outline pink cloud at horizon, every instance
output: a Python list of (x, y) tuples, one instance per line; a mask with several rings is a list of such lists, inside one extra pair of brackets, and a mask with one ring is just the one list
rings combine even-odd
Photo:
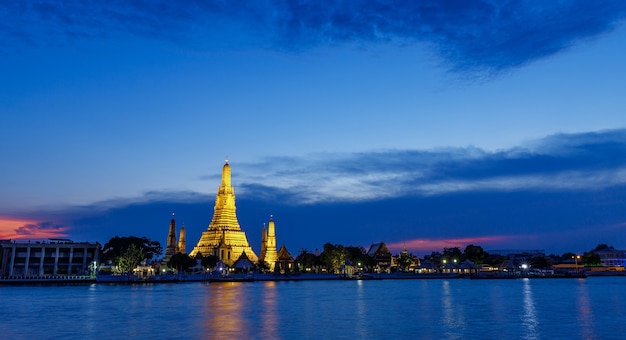
[(33, 239), (64, 238), (68, 236), (67, 232), (69, 228), (65, 226), (56, 226), (46, 222), (42, 223), (24, 219), (8, 218), (0, 217), (0, 239)]
[(517, 235), (498, 235), (494, 236), (485, 236), (460, 238), (440, 239), (416, 239), (399, 242), (396, 242), (387, 244), (388, 249), (394, 254), (402, 251), (405, 245), (409, 252), (425, 253), (429, 253), (433, 251), (441, 251), (445, 248), (452, 248), (457, 247), (463, 250), (466, 246), (471, 244), (483, 247), (488, 246), (494, 246), (498, 243), (521, 239), (521, 236)]

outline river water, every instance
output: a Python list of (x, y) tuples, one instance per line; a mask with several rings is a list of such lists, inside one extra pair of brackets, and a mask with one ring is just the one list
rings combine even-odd
[(59, 286), (0, 286), (0, 339), (54, 339), (58, 338), (101, 339), (153, 338), (160, 339), (485, 339), (626, 339), (626, 277), (591, 277), (586, 279), (533, 279), (487, 280), (452, 279), (406, 280), (250, 282), (230, 283), (168, 283), (137, 285), (114, 285), (102, 284)]

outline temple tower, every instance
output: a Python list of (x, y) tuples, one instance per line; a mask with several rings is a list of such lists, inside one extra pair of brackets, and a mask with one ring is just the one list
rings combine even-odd
[(183, 226), (181, 228), (179, 235), (179, 239), (177, 248), (177, 252), (179, 252), (183, 254), (186, 254), (186, 240), (184, 223)]
[(259, 257), (260, 261), (264, 261), (265, 259), (267, 247), (267, 231), (265, 223), (263, 223), (262, 235), (261, 248), (261, 252)]
[(265, 243), (265, 255), (263, 259), (269, 266), (270, 271), (274, 270), (277, 259), (278, 259), (276, 247), (276, 243), (275, 224), (273, 220), (273, 216), (270, 216), (270, 220), (268, 224), (267, 235), (264, 235)]
[(177, 253), (176, 230), (175, 216), (173, 212), (171, 217), (167, 241), (164, 258), (161, 262), (162, 266), (166, 267), (171, 257)]
[(177, 243), (176, 240), (176, 231), (174, 213), (172, 213), (172, 217), (170, 223), (169, 231), (168, 234), (168, 238), (165, 252), (165, 256), (171, 256), (177, 253), (176, 252)]
[(231, 183), (231, 169), (227, 159), (222, 170), (222, 179), (216, 197), (213, 216), (207, 230), (203, 232), (197, 244), (190, 253), (190, 256), (195, 257), (199, 252), (204, 256), (213, 255), (218, 256), (222, 261), (228, 265), (232, 265), (241, 255), (244, 251), (252, 262), (257, 262), (258, 258), (252, 249), (247, 240), (245, 232), (241, 230), (236, 214), (236, 210), (234, 189)]

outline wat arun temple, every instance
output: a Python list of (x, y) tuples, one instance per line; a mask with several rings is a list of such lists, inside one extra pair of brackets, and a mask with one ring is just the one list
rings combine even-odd
[[(206, 231), (204, 231), (196, 245), (189, 254), (190, 257), (195, 257), (200, 254), (204, 256), (214, 255), (227, 265), (231, 266), (239, 259), (243, 257), (256, 264), (260, 260), (266, 262), (272, 270), (277, 259), (275, 228), (271, 217), (268, 228), (263, 227), (263, 239), (261, 247), (261, 257), (260, 259), (249, 244), (246, 234), (241, 228), (236, 215), (235, 195), (234, 188), (231, 184), (231, 169), (227, 159), (222, 169), (221, 184), (218, 189), (215, 202), (213, 217)], [(166, 256), (178, 252), (185, 253), (184, 243), (176, 243), (174, 218), (172, 217), (166, 250)], [(182, 233), (184, 229), (181, 229), (181, 239), (184, 237)]]

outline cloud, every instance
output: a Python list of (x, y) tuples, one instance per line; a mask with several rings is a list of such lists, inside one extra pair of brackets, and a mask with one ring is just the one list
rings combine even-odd
[[(617, 247), (626, 247), (624, 209), (626, 203), (626, 129), (590, 133), (553, 135), (515, 148), (491, 152), (474, 148), (423, 150), (396, 150), (349, 154), (316, 154), (311, 156), (270, 158), (254, 163), (231, 163), (232, 173), (236, 174), (237, 216), (254, 249), (259, 250), (262, 225), (274, 214), (279, 244), (286, 244), (294, 256), (302, 248), (313, 250), (327, 242), (367, 247), (382, 240), (395, 247), (406, 241), (411, 251), (427, 252), (453, 246), (465, 246), (471, 242), (487, 249), (506, 248), (543, 249), (549, 252), (586, 251), (601, 243), (611, 243)], [(177, 192), (148, 192), (141, 197), (112, 199), (87, 205), (51, 211), (39, 211), (12, 218), (23, 222), (11, 224), (13, 231), (24, 225), (38, 224), (30, 221), (55, 221), (51, 224), (23, 227), (21, 236), (46, 230), (67, 233), (71, 239), (105, 242), (113, 236), (145, 236), (165, 244), (171, 213), (176, 212), (177, 226), (185, 225), (188, 245), (192, 247), (211, 221), (216, 191), (198, 193), (181, 191)], [(220, 178), (213, 178), (216, 188)]]
[(441, 250), (445, 248), (452, 248), (457, 247), (462, 250), (469, 244), (479, 245), (488, 250), (492, 245), (499, 245), (506, 243), (521, 242), (519, 240), (536, 238), (536, 236), (522, 235), (493, 235), (491, 236), (484, 236), (446, 239), (412, 239), (400, 242), (387, 243), (387, 247), (394, 253), (400, 253), (405, 247), (419, 254), (426, 253), (435, 249)]
[(554, 135), (512, 149), (490, 152), (476, 148), (462, 148), (427, 150), (396, 150), (351, 154), (319, 154), (297, 158), (270, 158), (261, 162), (232, 165), (243, 183), (238, 185), (239, 192), (250, 196), (269, 199), (286, 198), (295, 204), (314, 204), (324, 202), (347, 202), (368, 201), (410, 196), (417, 197), (467, 192), (482, 192), (497, 191), (506, 192), (532, 190), (541, 192), (583, 190), (598, 190), (626, 184), (626, 130), (612, 130), (591, 133)]
[(36, 239), (59, 238), (67, 237), (69, 228), (68, 226), (61, 225), (50, 222), (34, 222), (24, 219), (4, 217), (0, 217), (0, 239)]
[(309, 1), (305, 0), (236, 2), (226, 1), (193, 1), (182, 4), (169, 1), (70, 1), (35, 0), (3, 3), (0, 7), (0, 31), (4, 32), (5, 43), (55, 41), (62, 44), (79, 39), (106, 39), (118, 36), (136, 36), (169, 41), (198, 49), (233, 48), (269, 48), (292, 52), (301, 52), (318, 46), (388, 44), (410, 47), (429, 46), (448, 68), (455, 72), (489, 74), (503, 72), (561, 52), (580, 42), (608, 33), (622, 22), (626, 14), (626, 4), (622, 1), (605, 1), (600, 4), (587, 1), (430, 1)]

